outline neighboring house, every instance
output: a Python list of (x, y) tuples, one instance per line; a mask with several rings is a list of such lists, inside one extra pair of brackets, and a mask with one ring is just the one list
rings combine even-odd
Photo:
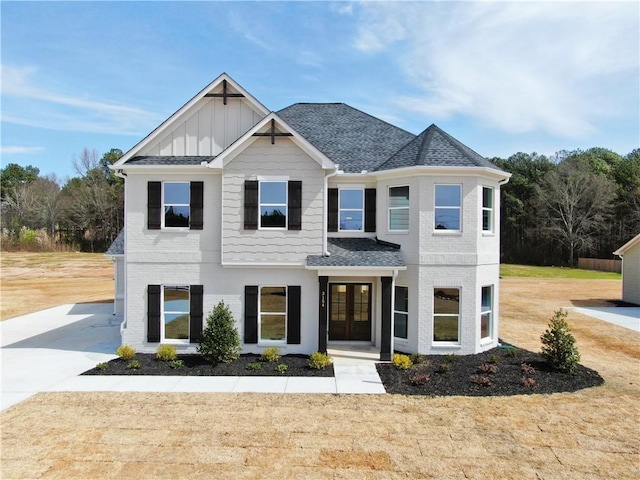
[(299, 103), (272, 113), (226, 74), (222, 74), (128, 152), (112, 168), (125, 179), (124, 262), (125, 296), (122, 341), (141, 351), (154, 351), (160, 343), (172, 343), (187, 353), (195, 351), (207, 313), (222, 299), (233, 311), (245, 351), (259, 353), (264, 347), (277, 346), (285, 354), (324, 351), (331, 342), (364, 342), (379, 347), (381, 360), (389, 360), (393, 351), (468, 354), (490, 349), (498, 344), (499, 308), (499, 192), (509, 175), (434, 125), (417, 136), (344, 104)]
[(629, 303), (640, 305), (640, 233), (613, 253), (622, 258), (622, 300)]

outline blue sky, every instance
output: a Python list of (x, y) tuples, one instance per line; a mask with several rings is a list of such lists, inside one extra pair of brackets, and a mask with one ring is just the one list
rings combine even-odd
[(418, 134), (433, 122), (484, 156), (508, 156), (519, 151), (552, 154), (563, 149), (606, 147), (623, 155), (640, 146), (640, 24), (640, 5), (634, 2), (70, 2), (1, 2), (1, 162), (38, 166), (42, 174), (73, 175), (72, 161), (85, 147), (103, 153), (114, 147), (127, 151), (223, 71), (230, 75), (268, 108), (275, 111), (296, 102), (344, 102)]

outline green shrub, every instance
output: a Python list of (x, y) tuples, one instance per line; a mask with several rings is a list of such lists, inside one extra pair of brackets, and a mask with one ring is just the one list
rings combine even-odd
[(437, 373), (443, 374), (447, 373), (450, 370), (451, 366), (451, 365), (447, 363), (443, 363), (439, 365), (436, 371), (437, 371)]
[(275, 368), (276, 371), (280, 373), (285, 373), (288, 369), (288, 365), (284, 364), (278, 364)]
[(497, 364), (501, 362), (501, 358), (500, 356), (496, 354), (492, 354), (489, 358), (488, 363), (493, 364)]
[(251, 362), (253, 363), (249, 363), (246, 368), (248, 370), (256, 371), (261, 370), (262, 366), (262, 364), (258, 362)]
[(561, 309), (555, 312), (548, 326), (549, 327), (541, 336), (542, 348), (541, 353), (544, 358), (552, 369), (566, 373), (573, 373), (577, 367), (580, 357), (574, 336), (570, 333), (570, 329), (566, 319), (568, 314), (565, 310)]
[(327, 354), (319, 352), (315, 352), (310, 355), (308, 362), (309, 367), (313, 369), (324, 369), (331, 365), (332, 361), (330, 357)]
[(392, 363), (396, 369), (403, 370), (409, 369), (413, 364), (409, 356), (401, 354), (394, 354), (393, 356)]
[(137, 369), (141, 368), (141, 365), (139, 361), (137, 360), (131, 360), (127, 365), (126, 369)]
[(280, 359), (279, 350), (280, 349), (273, 347), (269, 347), (271, 348), (266, 348), (262, 353), (260, 359), (261, 361), (266, 362), (276, 362)]
[(518, 352), (517, 348), (513, 347), (505, 350), (505, 355), (511, 358), (515, 358), (518, 356)]
[(177, 356), (177, 350), (175, 346), (171, 345), (159, 345), (156, 351), (156, 359), (163, 361), (171, 361), (176, 360)]
[(122, 359), (125, 360), (130, 360), (134, 358), (136, 353), (135, 349), (128, 345), (121, 345), (116, 351), (116, 355)]
[(457, 360), (457, 356), (455, 354), (451, 353), (444, 355), (444, 360), (447, 362), (452, 363), (456, 361)]
[(173, 369), (179, 369), (184, 367), (185, 365), (184, 361), (182, 360), (174, 360), (170, 362), (169, 366)]
[(234, 361), (238, 358), (240, 351), (240, 339), (232, 313), (222, 300), (220, 301), (207, 317), (206, 326), (202, 333), (201, 340), (197, 350), (206, 360), (214, 364), (223, 363), (230, 363)]
[(414, 365), (422, 364), (425, 359), (424, 358), (421, 354), (415, 353), (414, 353), (410, 355), (410, 359)]
[(99, 370), (106, 370), (108, 367), (108, 363), (106, 362), (100, 362), (102, 363), (98, 363), (95, 368)]

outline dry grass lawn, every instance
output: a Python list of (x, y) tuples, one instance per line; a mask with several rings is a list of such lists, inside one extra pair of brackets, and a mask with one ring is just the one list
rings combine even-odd
[(98, 302), (113, 301), (114, 289), (114, 269), (112, 261), (102, 254), (76, 253), (48, 253), (2, 252), (0, 256), (1, 275), (0, 280), (0, 321), (63, 304), (85, 302)]
[[(604, 386), (568, 394), (503, 397), (451, 397), (429, 398), (393, 396), (141, 393), (51, 393), (38, 395), (1, 413), (2, 432), (1, 475), (3, 479), (26, 478), (63, 479), (141, 478), (194, 479), (395, 479), (640, 479), (640, 334), (571, 312), (569, 318), (586, 366), (598, 370), (605, 379)], [(620, 280), (555, 280), (507, 278), (501, 282), (502, 339), (529, 349), (539, 349), (539, 338), (554, 310), (562, 306), (601, 304), (606, 299), (620, 297)]]

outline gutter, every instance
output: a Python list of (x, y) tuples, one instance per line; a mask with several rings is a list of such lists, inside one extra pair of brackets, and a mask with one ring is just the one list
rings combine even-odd
[(324, 194), (323, 217), (324, 222), (323, 229), (323, 236), (322, 255), (327, 257), (331, 255), (328, 251), (328, 233), (327, 229), (328, 217), (328, 179), (335, 176), (339, 174), (339, 166), (340, 165), (336, 164), (332, 173), (325, 175), (324, 180)]

